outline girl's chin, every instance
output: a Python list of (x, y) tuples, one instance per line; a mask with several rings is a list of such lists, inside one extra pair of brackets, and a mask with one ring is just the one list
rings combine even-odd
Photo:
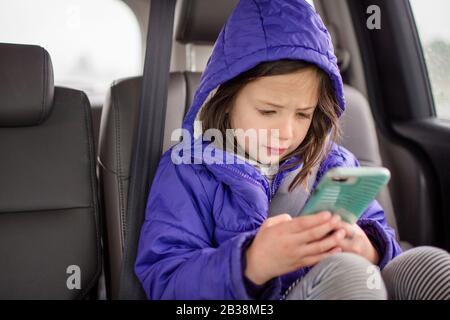
[(267, 152), (261, 152), (257, 154), (256, 153), (258, 152), (250, 152), (250, 157), (254, 158), (252, 159), (257, 159), (258, 162), (265, 165), (274, 165), (280, 162), (280, 161), (285, 154), (286, 153), (280, 154), (271, 154)]
[(280, 161), (281, 157), (278, 155), (264, 155), (266, 156), (259, 157), (258, 161), (261, 163), (268, 165), (271, 165), (276, 164)]

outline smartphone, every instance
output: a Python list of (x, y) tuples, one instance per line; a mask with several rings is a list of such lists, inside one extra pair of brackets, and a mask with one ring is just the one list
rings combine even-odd
[(356, 222), (368, 206), (376, 196), (382, 187), (386, 185), (390, 178), (390, 172), (387, 168), (381, 167), (337, 167), (327, 171), (306, 203), (301, 213), (303, 215), (313, 214), (322, 211), (329, 211), (335, 214), (339, 214), (344, 221), (352, 224)]

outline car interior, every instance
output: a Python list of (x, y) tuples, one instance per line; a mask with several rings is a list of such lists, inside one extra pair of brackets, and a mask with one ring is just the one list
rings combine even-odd
[[(123, 282), (135, 277), (132, 271), (139, 229), (144, 215), (135, 216), (129, 212), (131, 195), (144, 210), (152, 175), (141, 181), (143, 192), (133, 192), (136, 175), (146, 175), (149, 171), (137, 173), (136, 161), (150, 162), (155, 169), (161, 153), (177, 142), (170, 139), (172, 132), (181, 126), (184, 115), (189, 108), (215, 40), (238, 0), (173, 0), (174, 12), (170, 12), (171, 0), (161, 5), (155, 0), (117, 0), (129, 7), (139, 25), (143, 61), (146, 52), (162, 52), (150, 47), (147, 32), (158, 7), (167, 7), (166, 13), (174, 15), (172, 28), (157, 30), (169, 34), (171, 53), (163, 58), (170, 64), (166, 78), (152, 78), (143, 68), (140, 74), (111, 80), (102, 102), (95, 101), (80, 87), (69, 88), (55, 83), (51, 52), (36, 43), (4, 43), (0, 37), (0, 251), (0, 299), (146, 299), (137, 281), (127, 287)], [(377, 197), (404, 250), (421, 245), (432, 245), (450, 250), (450, 169), (450, 122), (442, 119), (436, 114), (430, 82), (410, 2), (406, 0), (313, 0), (314, 7), (329, 29), (345, 85), (346, 111), (341, 119), (343, 133), (340, 143), (353, 152), (363, 166), (386, 166), (392, 173), (391, 181)], [(149, 83), (162, 92), (167, 89), (167, 102), (146, 106), (156, 114), (163, 108), (162, 134), (150, 137), (159, 142), (151, 160), (136, 156), (144, 94), (152, 95)], [(374, 31), (366, 27), (367, 7), (375, 4), (381, 8), (383, 28)], [(76, 264), (82, 271), (80, 289), (67, 290), (68, 268)]]

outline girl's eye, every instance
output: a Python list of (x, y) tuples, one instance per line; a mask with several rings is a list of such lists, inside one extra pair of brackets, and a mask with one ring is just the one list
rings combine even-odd
[(297, 112), (297, 116), (303, 119), (310, 119), (311, 117), (311, 115), (310, 114), (298, 113)]
[(272, 110), (259, 110), (259, 112), (263, 115), (272, 115), (276, 113), (276, 111)]

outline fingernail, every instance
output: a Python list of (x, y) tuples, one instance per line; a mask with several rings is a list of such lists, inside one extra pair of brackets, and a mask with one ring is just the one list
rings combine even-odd
[(342, 218), (338, 215), (334, 215), (333, 218), (333, 223), (338, 223), (341, 219)]
[(325, 211), (322, 213), (322, 217), (325, 219), (329, 219), (331, 217), (331, 213), (329, 211)]

